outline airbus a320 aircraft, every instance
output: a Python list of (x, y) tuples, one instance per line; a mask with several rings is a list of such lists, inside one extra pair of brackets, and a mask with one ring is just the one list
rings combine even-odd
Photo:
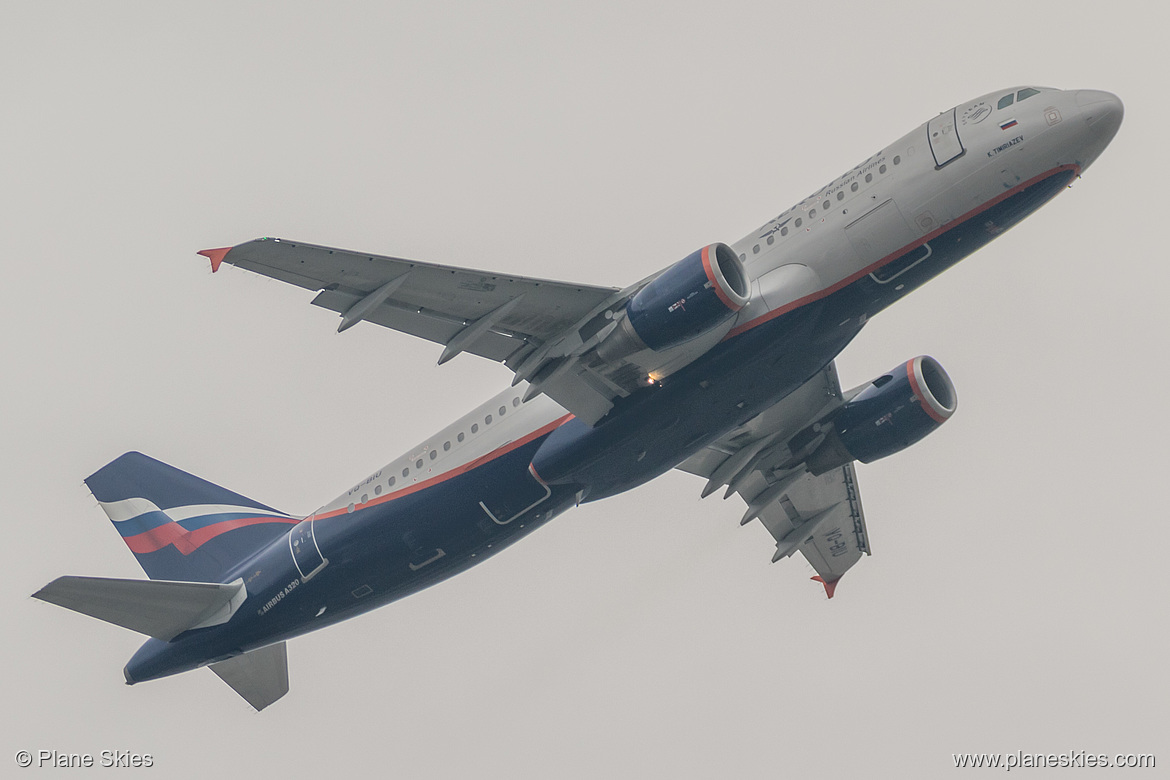
[(746, 503), (741, 523), (759, 520), (775, 539), (774, 562), (800, 551), (831, 599), (838, 581), (870, 548), (853, 465), (899, 452), (937, 428), (956, 411), (956, 388), (936, 360), (917, 356), (860, 387), (842, 392), (833, 362), (868, 319), (1009, 229), (1069, 186), (1108, 146), (1122, 122), (1123, 104), (1108, 92), (1015, 87), (970, 100), (929, 120), (733, 245), (713, 243), (623, 290), (527, 278), (265, 238), (204, 253), (215, 272), (223, 262), (318, 292), (312, 303), (341, 314), (340, 332), (364, 320), (442, 344), (440, 364), (463, 352), (502, 362), (515, 372), (514, 384), (304, 518), (287, 514), (137, 453), (124, 454), (85, 480), (150, 580), (60, 577), (34, 596), (150, 636), (123, 669), (129, 685), (207, 666), (259, 710), (288, 691), (286, 640), (386, 604), (452, 576), (491, 556), (576, 504), (614, 496), (676, 468), (706, 479), (703, 497), (721, 489)]

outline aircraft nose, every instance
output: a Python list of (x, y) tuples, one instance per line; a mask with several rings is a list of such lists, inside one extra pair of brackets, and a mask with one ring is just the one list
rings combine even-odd
[(1111, 138), (1120, 126), (1124, 113), (1124, 107), (1120, 99), (1114, 94), (1098, 90), (1077, 90), (1076, 95), (1076, 103), (1081, 110), (1086, 124), (1092, 126), (1099, 126), (1103, 134)]
[(1080, 112), (1084, 130), (1082, 153), (1082, 167), (1087, 168), (1113, 139), (1120, 127), (1124, 113), (1124, 108), (1120, 99), (1112, 93), (1096, 90), (1078, 90), (1075, 94), (1075, 101)]

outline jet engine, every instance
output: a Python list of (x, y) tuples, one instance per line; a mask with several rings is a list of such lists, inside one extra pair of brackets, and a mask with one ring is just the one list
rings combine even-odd
[(875, 379), (843, 406), (832, 419), (826, 438), (807, 460), (807, 469), (817, 476), (855, 460), (868, 463), (898, 452), (919, 441), (949, 419), (957, 407), (957, 397), (953, 383), (937, 361), (927, 356), (919, 356)]
[(625, 315), (621, 322), (597, 347), (598, 356), (607, 363), (646, 349), (658, 352), (678, 345), (725, 325), (729, 328), (732, 318), (748, 301), (749, 282), (741, 261), (730, 247), (722, 243), (714, 243), (694, 252), (668, 268), (633, 296), (625, 308)]

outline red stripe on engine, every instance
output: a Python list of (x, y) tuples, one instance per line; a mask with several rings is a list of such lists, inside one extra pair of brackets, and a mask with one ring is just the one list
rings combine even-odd
[(934, 420), (940, 423), (945, 422), (947, 418), (942, 416), (935, 410), (919, 384), (914, 369), (915, 363), (921, 360), (917, 358), (906, 362), (908, 376), (912, 391), (920, 403), (920, 407)]
[(742, 307), (730, 298), (723, 289), (718, 279), (715, 275), (711, 264), (709, 253), (712, 245), (708, 245), (701, 250), (701, 258), (703, 269), (715, 292), (720, 301), (730, 310), (734, 312), (739, 311)]

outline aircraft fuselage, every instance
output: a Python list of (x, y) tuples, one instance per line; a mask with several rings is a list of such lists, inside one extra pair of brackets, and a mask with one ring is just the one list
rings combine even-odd
[[(507, 389), (350, 489), (232, 571), (223, 581), (243, 580), (249, 596), (226, 624), (187, 631), (169, 643), (151, 639), (126, 666), (127, 681), (136, 682), (190, 669), (314, 630), (421, 590), (486, 559), (579, 502), (616, 495), (656, 477), (790, 394), (833, 360), (871, 317), (1003, 233), (1067, 187), (1101, 153), (1120, 123), (1120, 102), (1107, 92), (1015, 89), (992, 93), (949, 110), (912, 131), (733, 245), (752, 281), (751, 297), (725, 338), (692, 363), (620, 400), (600, 423), (590, 428), (544, 395), (523, 402), (524, 386)], [(1012, 106), (998, 107), (1011, 94)]]

